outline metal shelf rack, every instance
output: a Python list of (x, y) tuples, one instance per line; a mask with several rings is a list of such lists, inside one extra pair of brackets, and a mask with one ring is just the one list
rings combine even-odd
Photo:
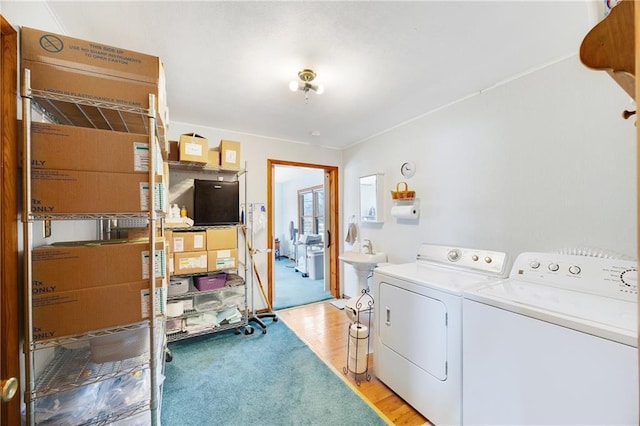
[[(223, 272), (237, 271), (240, 275), (231, 278), (225, 287), (206, 291), (198, 291), (191, 282), (188, 292), (181, 294), (166, 297), (168, 301), (186, 300), (191, 299), (195, 304), (195, 298), (200, 295), (213, 294), (226, 290), (243, 287), (243, 299), (241, 313), (242, 317), (240, 321), (215, 325), (192, 330), (188, 330), (183, 326), (178, 330), (166, 330), (167, 342), (171, 342), (223, 331), (233, 329), (239, 334), (242, 327), (245, 335), (252, 334), (255, 330), (249, 323), (248, 287), (249, 282), (247, 278), (251, 260), (245, 243), (244, 252), (244, 259), (238, 258), (236, 267), (220, 269), (202, 273), (180, 274), (171, 275), (174, 277), (198, 277)], [(215, 176), (237, 180), (247, 173), (246, 162), (244, 168), (227, 168), (199, 163), (176, 161), (168, 161), (169, 171), (177, 171), (181, 173), (179, 181), (183, 183), (204, 175)], [(200, 231), (211, 229), (235, 227), (238, 234), (238, 243), (245, 234), (245, 225), (241, 224), (236, 225), (173, 227), (168, 228), (174, 233)], [(203, 313), (193, 309), (187, 309), (182, 315), (175, 317), (167, 317), (167, 321), (185, 319)], [(236, 307), (236, 304), (223, 304), (207, 311), (209, 313), (220, 312), (226, 309)], [(247, 182), (244, 178), (244, 193), (246, 199), (247, 189)], [(167, 360), (172, 360), (172, 354), (168, 352)]]
[[(25, 69), (23, 73), (21, 93), (22, 102), (23, 170), (23, 196), (22, 217), (24, 244), (24, 324), (25, 384), (24, 400), (26, 407), (26, 424), (31, 425), (37, 422), (36, 405), (48, 397), (54, 397), (58, 394), (94, 384), (101, 384), (142, 372), (148, 372), (149, 388), (148, 396), (127, 406), (107, 407), (82, 424), (104, 425), (149, 412), (151, 425), (160, 425), (161, 385), (159, 380), (163, 366), (163, 350), (166, 345), (164, 334), (164, 320), (157, 321), (148, 319), (141, 322), (54, 339), (40, 340), (34, 338), (32, 307), (32, 273), (33, 227), (35, 223), (62, 220), (96, 220), (120, 218), (132, 218), (149, 220), (149, 248), (156, 247), (156, 229), (162, 229), (163, 212), (155, 209), (157, 195), (154, 190), (149, 190), (149, 211), (137, 212), (74, 214), (45, 214), (31, 210), (31, 136), (32, 110), (37, 110), (53, 123), (76, 126), (147, 134), (149, 143), (149, 182), (155, 182), (156, 158), (154, 154), (156, 135), (160, 142), (161, 151), (166, 155), (166, 143), (164, 130), (157, 127), (154, 94), (149, 94), (149, 109), (95, 101), (61, 94), (31, 89), (31, 70)], [(87, 362), (87, 350), (69, 350), (65, 345), (86, 341), (92, 338), (148, 327), (149, 351), (124, 362), (95, 364)], [(162, 309), (157, 302), (156, 271), (151, 258), (148, 278), (150, 300), (148, 318), (162, 318)], [(36, 374), (36, 352), (47, 348), (54, 352), (54, 356), (42, 373)], [(77, 110), (80, 114), (73, 121), (64, 111)], [(158, 336), (155, 330), (159, 327), (163, 330)]]

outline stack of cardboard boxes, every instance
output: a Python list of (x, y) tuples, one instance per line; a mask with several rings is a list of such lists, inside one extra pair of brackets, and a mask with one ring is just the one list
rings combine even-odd
[[(35, 248), (32, 253), (32, 279), (34, 340), (41, 340), (60, 337), (139, 322), (148, 317), (150, 300), (149, 293), (150, 259), (148, 242), (94, 242), (67, 243)], [(157, 242), (154, 263), (157, 288), (162, 288), (166, 268), (164, 242)]]
[(240, 168), (240, 142), (229, 140), (221, 140), (218, 146), (214, 148), (210, 148), (208, 139), (195, 133), (181, 134), (179, 141), (169, 141), (169, 161), (176, 161), (196, 163), (208, 166), (219, 167), (224, 169), (237, 170)]
[[(32, 212), (37, 214), (82, 213), (137, 213), (149, 211), (149, 144), (147, 135), (93, 129), (44, 123), (33, 123), (31, 129), (31, 161), (32, 173), (31, 204)], [(156, 158), (156, 210), (164, 210), (166, 204), (164, 175), (161, 158)]]
[(169, 305), (174, 308), (181, 318), (168, 318), (166, 327), (168, 333), (212, 330), (220, 323), (215, 310), (216, 306), (222, 306), (221, 294), (213, 294), (208, 291), (219, 289), (226, 285), (227, 277), (226, 270), (238, 268), (237, 235), (237, 227), (218, 227), (207, 229), (203, 231), (165, 231), (169, 249), (169, 270), (174, 280), (193, 282), (193, 287), (202, 294), (179, 291), (169, 300)]
[(170, 275), (206, 274), (208, 272), (237, 268), (238, 261), (237, 242), (237, 229), (233, 227), (208, 228), (204, 231), (166, 231), (165, 236), (169, 244), (169, 267)]
[[(37, 215), (135, 214), (144, 219), (149, 210), (166, 210), (164, 171), (161, 154), (167, 148), (163, 142), (168, 115), (162, 64), (159, 58), (106, 45), (23, 27), (21, 31), (21, 65), (23, 70), (28, 69), (33, 96), (49, 117), (62, 124), (31, 123), (31, 212)], [(166, 269), (164, 240), (158, 239), (151, 263), (149, 242), (110, 241), (60, 243), (32, 249), (32, 318), (36, 341), (140, 322), (149, 316), (152, 287), (156, 289), (156, 302), (161, 295)], [(151, 108), (156, 112), (157, 139), (149, 146), (149, 118), (138, 110)], [(153, 162), (157, 168), (149, 173), (150, 152), (158, 153)], [(108, 109), (113, 103), (128, 108), (131, 112)], [(155, 191), (156, 206), (149, 206), (150, 190)], [(151, 266), (158, 280), (152, 284), (149, 280)], [(50, 99), (51, 94), (63, 95), (65, 99)], [(150, 105), (150, 94), (155, 95), (155, 105)], [(56, 240), (64, 240), (65, 235), (55, 235)]]

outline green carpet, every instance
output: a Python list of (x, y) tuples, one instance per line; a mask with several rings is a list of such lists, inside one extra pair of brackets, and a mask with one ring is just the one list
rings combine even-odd
[(173, 355), (173, 360), (166, 364), (161, 416), (162, 426), (205, 425), (385, 425), (385, 421), (281, 321), (268, 324), (268, 331), (265, 335), (257, 331), (250, 335), (236, 335), (231, 331), (170, 343), (169, 347)]
[(325, 283), (324, 279), (313, 280), (309, 277), (302, 277), (301, 273), (295, 271), (295, 262), (288, 259), (274, 261), (274, 292), (273, 309), (276, 310), (312, 303), (333, 298), (329, 290), (325, 290)]

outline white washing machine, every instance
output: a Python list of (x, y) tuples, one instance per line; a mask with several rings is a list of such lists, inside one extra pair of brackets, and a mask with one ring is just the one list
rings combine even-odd
[(508, 279), (464, 292), (463, 306), (463, 370), (463, 423), (471, 425), (546, 425), (638, 425), (637, 290), (637, 262), (551, 253), (522, 253), (515, 261)]
[(455, 247), (423, 244), (419, 249), (416, 262), (384, 266), (374, 269), (374, 369), (376, 376), (397, 394), (436, 425), (453, 425), (461, 423), (462, 365), (462, 296), (463, 290), (491, 282), (505, 277), (508, 270), (506, 253)]

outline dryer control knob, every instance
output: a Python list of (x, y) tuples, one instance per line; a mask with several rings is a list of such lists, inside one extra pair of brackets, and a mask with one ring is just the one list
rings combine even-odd
[(474, 255), (476, 254), (472, 255), (472, 259), (474, 262), (479, 260), (479, 259), (478, 255)]
[(458, 249), (453, 249), (448, 252), (447, 256), (450, 261), (455, 262), (459, 260), (461, 256), (461, 251)]
[(580, 274), (581, 270), (581, 269), (579, 266), (573, 265), (569, 267), (569, 271), (570, 273), (575, 275)]
[(548, 269), (553, 272), (555, 272), (559, 270), (559, 265), (556, 263), (551, 263), (550, 265), (549, 263)]
[(533, 269), (536, 269), (540, 267), (540, 262), (535, 260), (530, 263), (530, 267)]
[(490, 264), (492, 262), (492, 258), (488, 256), (487, 255), (484, 259), (487, 264)]

